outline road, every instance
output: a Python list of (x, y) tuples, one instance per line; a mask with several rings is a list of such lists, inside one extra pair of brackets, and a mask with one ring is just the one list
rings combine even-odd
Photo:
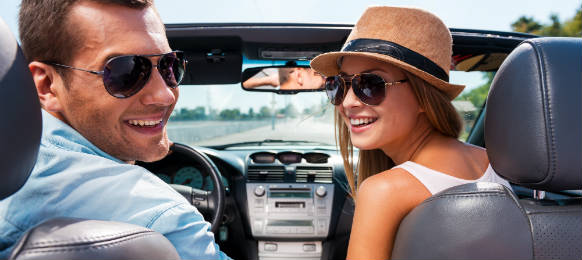
[(194, 146), (217, 145), (253, 141), (261, 141), (267, 139), (292, 140), (304, 140), (331, 144), (335, 144), (332, 120), (313, 117), (309, 117), (305, 119), (282, 119), (277, 121), (273, 130), (270, 120), (260, 121), (196, 121), (172, 123), (168, 125), (168, 133), (171, 140), (177, 142), (183, 143)]

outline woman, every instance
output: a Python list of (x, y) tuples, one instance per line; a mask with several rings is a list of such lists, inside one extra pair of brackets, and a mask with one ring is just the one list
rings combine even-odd
[[(345, 171), (353, 193), (357, 194), (356, 206), (348, 251), (348, 259), (386, 259), (390, 257), (394, 239), (399, 223), (413, 208), (432, 195), (452, 186), (478, 181), (497, 182), (509, 186), (508, 182), (500, 178), (491, 168), (484, 149), (461, 142), (457, 139), (462, 127), (461, 121), (451, 102), (465, 86), (447, 83), (452, 51), (452, 39), (449, 31), (439, 18), (423, 10), (407, 8), (383, 7), (371, 7), (366, 10), (352, 31), (341, 51), (323, 54), (315, 58), (311, 63), (312, 68), (327, 76), (325, 86), (331, 103), (335, 105), (337, 137), (344, 163)], [(359, 161), (354, 171), (353, 146), (359, 148)]]

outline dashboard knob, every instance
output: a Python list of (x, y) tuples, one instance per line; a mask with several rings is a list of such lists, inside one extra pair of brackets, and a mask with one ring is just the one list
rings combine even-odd
[(327, 192), (326, 188), (323, 186), (319, 186), (316, 190), (315, 192), (317, 196), (322, 197), (326, 196)]
[(254, 191), (254, 194), (259, 197), (263, 196), (265, 193), (265, 188), (261, 185), (260, 185), (256, 187)]

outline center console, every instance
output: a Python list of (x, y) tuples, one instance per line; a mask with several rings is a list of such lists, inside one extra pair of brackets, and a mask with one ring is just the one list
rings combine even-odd
[(252, 235), (259, 240), (258, 247), (259, 259), (263, 260), (276, 259), (320, 259), (322, 248), (321, 242), (328, 236), (331, 217), (334, 188), (334, 184), (320, 183), (309, 183), (305, 184), (295, 183), (246, 183), (248, 213)]

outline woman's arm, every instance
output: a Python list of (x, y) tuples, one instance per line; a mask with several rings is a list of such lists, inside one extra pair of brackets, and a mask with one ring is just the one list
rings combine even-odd
[(392, 169), (368, 178), (360, 186), (357, 194), (356, 205), (347, 255), (347, 259), (389, 259), (393, 248), (394, 238), (401, 220), (416, 206), (431, 195), (429, 191), (418, 180), (403, 169)]

